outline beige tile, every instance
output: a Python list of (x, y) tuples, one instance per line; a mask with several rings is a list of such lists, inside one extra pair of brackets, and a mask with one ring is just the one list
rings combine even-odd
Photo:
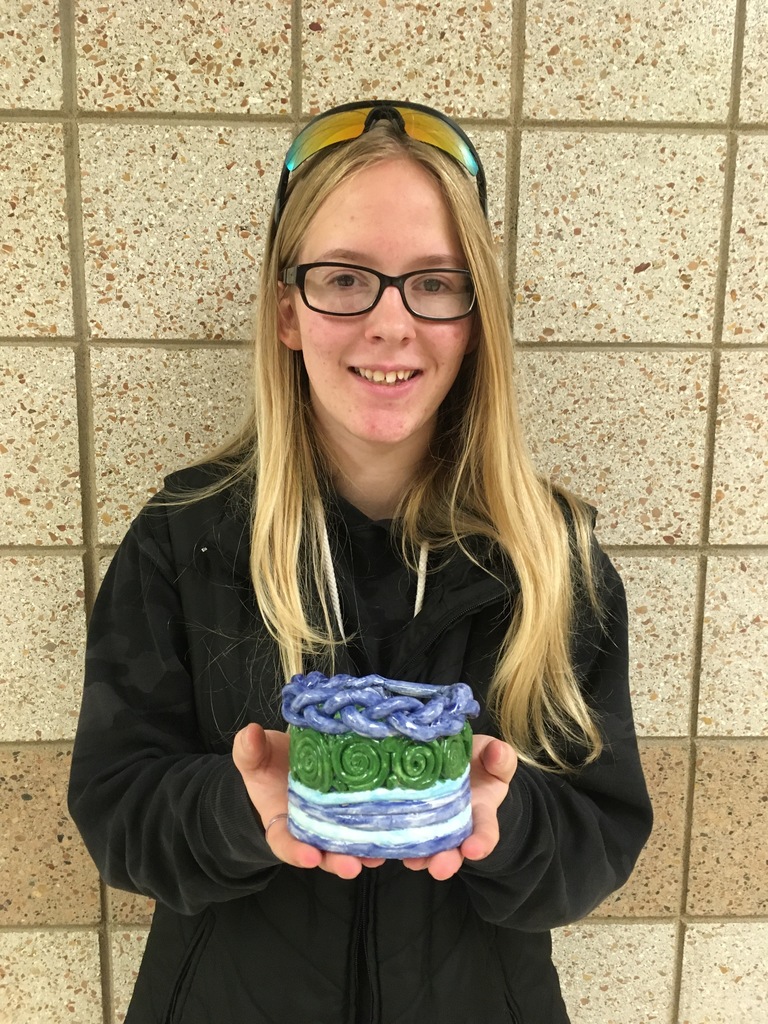
[(554, 959), (559, 971), (565, 1000), (573, 1021), (582, 1024), (654, 1024), (670, 1019), (673, 989), (675, 936), (674, 924), (616, 924), (607, 922), (578, 924), (556, 930), (553, 936)]
[(77, 544), (81, 539), (81, 519), (78, 435), (74, 357), (72, 350), (63, 348), (8, 346), (0, 350), (3, 364), (0, 374), (0, 464), (5, 496), (0, 524), (3, 543), (46, 545)]
[(112, 958), (113, 1000), (114, 1022), (120, 1024), (124, 1021), (135, 984), (148, 933), (146, 929), (113, 931), (111, 952)]
[(157, 0), (138, 17), (134, 0), (118, 0), (107, 5), (99, 0), (79, 0), (77, 22), (79, 101), (83, 108), (113, 111), (156, 110), (273, 114), (288, 113), (291, 90), (291, 0), (279, 0), (255, 5), (249, 0), (237, 0), (201, 6), (196, 0)]
[(95, 349), (91, 363), (93, 395), (98, 517), (101, 543), (116, 543), (121, 539), (129, 523), (150, 496), (162, 487), (162, 477), (200, 458), (234, 432), (244, 413), (244, 396), (249, 386), (248, 353), (245, 348), (225, 349), (185, 349), (179, 350), (106, 347)]
[[(768, 138), (742, 136), (739, 142), (734, 193), (723, 329), (723, 340), (741, 343), (768, 342)], [(768, 35), (768, 16), (765, 29)], [(768, 104), (764, 116), (768, 117)]]
[(710, 342), (712, 331), (722, 198), (724, 143), (720, 136), (698, 135), (552, 132), (543, 130), (525, 132), (522, 145), (515, 320), (517, 338), (527, 341), (623, 341), (649, 343)]
[(111, 920), (119, 924), (138, 925), (149, 925), (152, 919), (155, 903), (149, 898), (109, 887), (109, 904)]
[(723, 352), (721, 359), (710, 518), (710, 541), (717, 544), (768, 543), (768, 350)]
[(0, 193), (4, 198), (0, 212), (0, 335), (45, 337), (71, 335), (73, 331), (72, 299), (69, 272), (69, 250), (62, 126), (55, 124), (14, 123), (0, 124)]
[(688, 756), (685, 744), (680, 742), (663, 746), (648, 744), (641, 747), (642, 760), (654, 811), (654, 828), (648, 844), (640, 855), (634, 872), (625, 886), (606, 900), (593, 914), (592, 918), (619, 917), (665, 917), (677, 915), (680, 907), (684, 834), (684, 808), (688, 771)]
[(535, 0), (526, 5), (526, 82), (524, 112), (528, 117), (630, 120), (725, 120), (730, 92), (734, 19), (733, 4), (727, 0), (678, 0), (660, 5), (649, 5), (641, 0), (630, 0), (619, 6), (607, 0), (586, 4), (556, 0)]
[(624, 581), (627, 597), (630, 632), (630, 678), (635, 723), (640, 736), (674, 736), (687, 734), (689, 722), (695, 634), (695, 608), (698, 574), (697, 559), (692, 557), (651, 557), (623, 555), (613, 559)]
[(699, 735), (768, 735), (768, 557), (754, 556), (710, 557), (708, 563), (699, 702)]
[(3, 11), (3, 22), (0, 26), (0, 108), (20, 108), (45, 109), (60, 108), (62, 100), (59, 5), (55, 0), (6, 0)]
[(520, 355), (521, 409), (537, 467), (595, 504), (599, 512), (597, 530), (604, 544), (660, 543), (695, 543), (698, 539), (705, 438), (706, 404), (709, 368), (707, 355), (688, 352), (570, 352), (525, 350)]
[(99, 973), (99, 945), (96, 931), (60, 931), (48, 932), (27, 930), (23, 931), (0, 931), (0, 989), (3, 999), (0, 1020), (5, 1024), (103, 1024), (101, 984)]
[(768, 923), (744, 923), (690, 924), (686, 930), (679, 1020), (681, 1024), (757, 1024), (768, 1019), (768, 988), (766, 984), (766, 964), (768, 960)]
[(768, 747), (755, 741), (726, 744), (702, 740), (698, 745), (696, 784), (693, 813), (687, 910), (691, 915), (754, 916), (768, 913), (768, 874), (765, 869), (765, 851), (768, 844), (768, 805), (766, 780), (768, 776)]
[(96, 923), (101, 917), (98, 875), (66, 810), (66, 793), (71, 755), (69, 750), (43, 746), (26, 746), (19, 749), (0, 749), (0, 797), (3, 826), (0, 842), (0, 862), (3, 866), (2, 922), (7, 925), (78, 925)]
[(481, 130), (470, 126), (468, 132), (480, 156), (486, 176), (487, 188), (488, 218), (503, 266), (507, 263), (506, 229), (507, 222), (506, 205), (506, 160), (507, 150), (505, 133), (501, 131)]
[(0, 556), (0, 593), (13, 595), (13, 600), (4, 603), (0, 617), (3, 627), (0, 644), (0, 741), (20, 741), (70, 739), (74, 736), (82, 689), (82, 663), (85, 635), (85, 616), (82, 563), (80, 559), (20, 556)]
[(248, 337), (253, 300), (279, 172), (291, 134), (285, 129), (250, 126), (220, 127), (204, 124), (183, 126), (99, 123), (80, 127), (86, 286), (90, 326), (95, 337), (239, 339)]
[(407, 3), (402, 0), (382, 0), (374, 5), (351, 5), (341, 0), (306, 0), (302, 5), (303, 97), (305, 111), (313, 114), (334, 105), (358, 99), (401, 97), (431, 105), (455, 116), (504, 117), (510, 113), (513, 41), (511, 37), (514, 0), (488, 0), (478, 5), (453, 5), (437, 0), (429, 5)]
[(743, 121), (765, 121), (768, 117), (768, 63), (765, 58), (768, 51), (768, 12), (764, 4), (756, 0), (750, 0), (746, 5), (746, 16), (740, 102), (740, 116)]

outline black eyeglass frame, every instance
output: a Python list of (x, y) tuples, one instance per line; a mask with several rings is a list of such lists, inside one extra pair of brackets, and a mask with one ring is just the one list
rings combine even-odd
[[(318, 114), (307, 123), (291, 144), (290, 151), (304, 132), (318, 122), (337, 113), (369, 108), (369, 112), (358, 136), (366, 133), (375, 123), (384, 118), (397, 125), (404, 134), (408, 134), (401, 115), (397, 111), (398, 107), (430, 115), (449, 127), (467, 147), (478, 168), (474, 175), (483, 214), (488, 217), (486, 178), (482, 162), (472, 141), (459, 125), (440, 111), (423, 104), (407, 101), (383, 100), (370, 100), (343, 104)], [(285, 159), (275, 197), (271, 230), (273, 236), (281, 219), (287, 198), (287, 190), (290, 174), (302, 164), (297, 164), (290, 169)], [(432, 143), (423, 143), (439, 149), (465, 169), (471, 175), (471, 170), (451, 153)], [(324, 150), (352, 141), (351, 138), (330, 144), (310, 154), (315, 156)]]
[[(304, 304), (311, 310), (326, 315), (342, 317), (360, 316), (371, 311), (379, 302), (386, 288), (392, 286), (398, 290), (406, 310), (414, 317), (432, 322), (451, 322), (467, 318), (474, 311), (476, 303), (476, 292), (470, 271), (454, 267), (418, 270), (397, 276), (387, 275), (365, 266), (329, 261), (322, 261), (291, 266), (282, 271), (279, 278), (284, 284), (297, 286)], [(363, 271), (372, 275), (379, 280), (379, 290), (372, 302), (364, 309), (349, 313), (324, 310), (311, 304), (306, 295), (305, 280), (307, 272), (316, 267), (334, 267), (342, 269)], [(413, 310), (408, 301), (405, 291), (405, 281), (414, 277), (447, 272), (461, 274), (467, 277), (472, 287), (472, 297), (469, 309), (464, 313), (451, 317), (435, 317), (422, 314)]]

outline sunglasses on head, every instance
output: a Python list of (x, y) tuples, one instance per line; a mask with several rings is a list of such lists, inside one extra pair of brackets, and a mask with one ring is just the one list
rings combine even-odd
[(487, 202), (485, 174), (477, 151), (468, 136), (454, 121), (438, 111), (417, 103), (381, 100), (350, 103), (338, 106), (315, 117), (296, 137), (286, 155), (275, 201), (273, 231), (277, 226), (283, 213), (290, 173), (298, 168), (303, 162), (325, 149), (361, 136), (381, 120), (387, 120), (409, 137), (437, 148), (451, 156), (475, 178), (482, 210), (487, 216)]

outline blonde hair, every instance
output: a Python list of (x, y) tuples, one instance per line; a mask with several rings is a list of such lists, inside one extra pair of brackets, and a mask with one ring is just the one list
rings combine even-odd
[(440, 411), (436, 435), (421, 472), (402, 497), (395, 517), (402, 525), (403, 554), (411, 566), (422, 541), (435, 549), (458, 543), (467, 553), (466, 538), (483, 535), (515, 570), (521, 587), (486, 699), (502, 733), (526, 762), (566, 769), (565, 747), (577, 743), (590, 761), (601, 751), (601, 736), (574, 674), (570, 649), (576, 588), (582, 588), (598, 608), (590, 553), (591, 525), (588, 507), (535, 472), (524, 441), (513, 385), (513, 352), (505, 288), (497, 265), (493, 241), (472, 180), (451, 158), (382, 124), (353, 141), (325, 151), (303, 164), (292, 177), (287, 202), (263, 264), (254, 339), (253, 406), (238, 436), (213, 456), (230, 467), (225, 478), (209, 490), (218, 490), (245, 476), (252, 484), (251, 572), (260, 614), (279, 649), (286, 678), (305, 669), (307, 658), (332, 667), (336, 645), (322, 553), (322, 494), (334, 467), (314, 428), (301, 353), (289, 349), (278, 339), (278, 274), (296, 261), (305, 229), (323, 202), (349, 177), (375, 162), (403, 157), (417, 161), (440, 185), (476, 287), (475, 345)]

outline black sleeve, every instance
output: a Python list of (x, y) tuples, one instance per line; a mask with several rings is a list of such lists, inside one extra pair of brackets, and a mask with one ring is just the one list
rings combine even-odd
[(570, 923), (588, 914), (608, 895), (625, 883), (651, 831), (652, 811), (639, 758), (630, 701), (628, 675), (627, 607), (622, 581), (606, 556), (600, 552), (605, 615), (601, 629), (594, 629), (582, 682), (597, 715), (605, 745), (599, 760), (571, 774), (554, 774), (521, 763), (499, 810), (500, 842), (489, 857), (479, 862), (465, 861), (460, 874), (478, 913), (489, 922), (522, 930), (544, 930)]
[(211, 902), (225, 901), (263, 888), (279, 868), (230, 753), (214, 753), (205, 747), (198, 730), (193, 682), (188, 670), (188, 647), (164, 515), (145, 512), (134, 522), (114, 558), (98, 594), (88, 632), (84, 690), (73, 754), (69, 791), (69, 810), (101, 875), (110, 885), (150, 896), (183, 913), (195, 913)]

